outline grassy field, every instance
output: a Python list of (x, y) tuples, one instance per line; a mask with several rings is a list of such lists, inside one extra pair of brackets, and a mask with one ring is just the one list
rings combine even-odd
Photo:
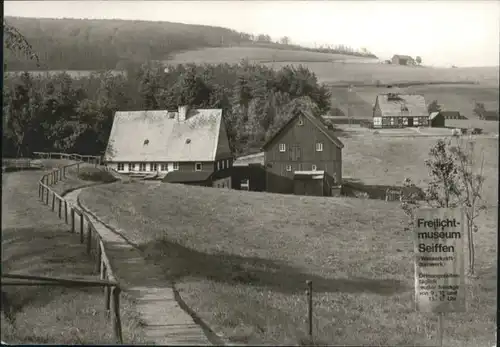
[[(98, 278), (94, 270), (94, 262), (89, 259), (85, 252), (85, 247), (80, 244), (77, 235), (68, 233), (69, 227), (37, 199), (37, 183), (43, 172), (38, 170), (2, 174), (2, 271), (6, 273), (16, 273), (49, 276)], [(103, 290), (99, 288), (87, 289), (70, 289), (59, 287), (36, 287), (8, 286), (1, 289), (7, 293), (7, 302), (2, 301), (2, 310), (1, 320), (2, 328), (1, 339), (9, 343), (18, 343), (114, 344), (111, 323), (105, 315)], [(122, 296), (122, 320), (125, 343), (143, 343), (139, 322), (134, 310), (134, 303), (127, 296)], [(81, 182), (73, 179), (73, 184), (68, 180), (63, 187), (59, 182), (57, 187), (59, 191), (78, 186)], [(56, 165), (56, 161), (43, 163), (48, 166)]]
[[(115, 184), (90, 188), (82, 193), (81, 200), (106, 222), (122, 231), (129, 240), (140, 247), (148, 260), (163, 267), (166, 279), (173, 279), (184, 300), (214, 329), (235, 341), (246, 343), (296, 343), (305, 337), (307, 304), (304, 292), (306, 279), (312, 280), (314, 289), (314, 334), (320, 342), (332, 344), (399, 345), (436, 345), (436, 320), (435, 316), (416, 313), (413, 306), (413, 288), (412, 237), (401, 228), (404, 217), (397, 204), (383, 201), (342, 198), (301, 197), (164, 184), (154, 185), (141, 183)], [(445, 346), (490, 346), (494, 340), (495, 323), (496, 253), (496, 209), (490, 209), (480, 218), (481, 228), (477, 236), (477, 277), (468, 284), (468, 314), (450, 314), (446, 321)], [(365, 176), (383, 177), (364, 167)], [(389, 159), (391, 166), (398, 169), (397, 164)], [(393, 152), (400, 146), (396, 143)]]
[[(304, 63), (319, 62), (328, 62), (349, 60), (356, 61), (364, 61), (368, 59), (364, 58), (340, 54), (334, 54), (294, 50), (286, 50), (273, 48), (237, 46), (239, 47), (225, 47), (205, 48), (197, 50), (193, 50), (175, 54), (170, 59), (164, 62), (172, 64), (199, 63), (215, 64), (220, 63), (239, 63), (243, 59), (247, 59), (251, 63), (286, 62), (295, 63), (300, 62)], [(376, 61), (376, 58), (371, 60)]]
[(77, 188), (89, 186), (100, 183), (109, 183), (117, 180), (108, 172), (104, 171), (99, 168), (95, 168), (93, 164), (81, 164), (79, 172), (78, 173), (76, 167), (71, 167), (67, 169), (67, 177), (65, 180), (59, 181), (54, 185), (51, 188), (58, 193), (61, 194), (70, 190)]
[[(340, 138), (345, 146), (343, 150), (343, 176), (359, 180), (367, 184), (392, 185), (402, 185), (404, 178), (409, 177), (418, 185), (423, 185), (426, 181), (428, 176), (424, 162), (427, 158), (430, 147), (439, 139), (435, 137), (385, 137), (368, 134), (360, 137)], [(485, 163), (484, 170), (485, 181), (484, 186), (484, 198), (489, 205), (497, 204), (498, 192), (498, 139), (476, 137), (476, 151), (479, 157), (484, 152)]]

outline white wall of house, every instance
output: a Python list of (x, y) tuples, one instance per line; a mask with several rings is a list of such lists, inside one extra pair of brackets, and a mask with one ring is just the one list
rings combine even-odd
[[(115, 162), (106, 163), (109, 167), (117, 171), (122, 173), (139, 172), (167, 172), (174, 171), (174, 163), (172, 162), (168, 163), (160, 162), (134, 162), (135, 166), (133, 171), (129, 171), (129, 162), (123, 163), (123, 170), (118, 170), (119, 164)], [(157, 163), (156, 170), (151, 170), (151, 164)], [(145, 164), (145, 170), (141, 169), (141, 164)], [(167, 170), (162, 170), (162, 164), (167, 165), (163, 168)]]

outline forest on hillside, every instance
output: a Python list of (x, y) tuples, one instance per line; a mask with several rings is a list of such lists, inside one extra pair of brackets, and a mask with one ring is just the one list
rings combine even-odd
[[(289, 40), (273, 42), (268, 34), (254, 35), (220, 27), (163, 22), (120, 20), (57, 19), (37, 18), (5, 17), (4, 22), (16, 28), (25, 37), (39, 57), (41, 68), (49, 70), (122, 70), (154, 60), (167, 60), (173, 53), (207, 47), (225, 47), (243, 45), (262, 45), (275, 48), (315, 51), (326, 53), (339, 53), (370, 57), (376, 57), (366, 50), (358, 51), (342, 45), (314, 48), (306, 48), (294, 45)], [(17, 53), (6, 51), (4, 55), (4, 63), (9, 71), (36, 70), (40, 69), (34, 62)]]
[(35, 151), (76, 152), (82, 154), (101, 155), (106, 147), (115, 111), (122, 110), (176, 110), (179, 105), (189, 105), (195, 108), (221, 108), (232, 148), (235, 155), (258, 151), (265, 140), (278, 129), (298, 110), (306, 110), (317, 116), (329, 111), (329, 89), (318, 84), (316, 76), (303, 66), (295, 67), (289, 66), (277, 71), (264, 66), (242, 63), (233, 65), (226, 64), (212, 65), (185, 65), (169, 66), (167, 73), (160, 64), (145, 64), (138, 69), (129, 71), (129, 78), (109, 73), (96, 73), (80, 79), (72, 79), (66, 72), (51, 76), (34, 75), (27, 73), (5, 77), (3, 92), (3, 155), (7, 157), (30, 156)]

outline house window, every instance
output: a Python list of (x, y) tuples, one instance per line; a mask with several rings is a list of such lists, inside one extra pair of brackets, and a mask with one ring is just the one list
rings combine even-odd
[(220, 170), (221, 168), (221, 163), (219, 160), (217, 163), (217, 170)]
[(157, 163), (151, 163), (150, 166), (150, 171), (157, 171)]
[(202, 163), (195, 163), (195, 171), (202, 171)]
[(222, 169), (225, 169), (225, 161), (222, 160), (221, 163)]
[(162, 163), (160, 167), (161, 169), (161, 171), (168, 171), (168, 165), (166, 163)]
[(139, 171), (146, 171), (146, 163), (140, 163), (139, 166)]
[(117, 168), (118, 171), (124, 171), (124, 163), (118, 163)]
[(408, 125), (408, 118), (406, 117), (403, 118), (403, 123), (404, 125)]
[(304, 123), (302, 117), (300, 117), (298, 121), (298, 125), (301, 126), (303, 126)]
[(312, 167), (312, 171), (316, 171), (317, 170), (317, 166), (313, 164)]
[(174, 162), (173, 165), (173, 170), (179, 170), (179, 163), (178, 162)]
[(281, 152), (285, 152), (286, 150), (286, 145), (282, 143), (280, 144), (279, 145), (279, 151)]
[(316, 143), (316, 151), (320, 152), (323, 151), (323, 143)]
[(135, 163), (129, 163), (128, 166), (129, 171), (134, 171), (135, 169)]
[(242, 190), (249, 190), (249, 181), (248, 179), (244, 179), (241, 181), (241, 185), (240, 185)]
[(292, 170), (292, 166), (291, 165), (287, 165), (286, 167), (286, 171), (289, 172), (293, 171)]
[(229, 159), (227, 159), (226, 162), (226, 168), (229, 168)]

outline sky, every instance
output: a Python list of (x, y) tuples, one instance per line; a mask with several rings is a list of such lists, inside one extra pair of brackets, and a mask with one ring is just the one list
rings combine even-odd
[(276, 39), (286, 35), (295, 43), (313, 47), (322, 44), (342, 44), (357, 48), (365, 47), (382, 59), (388, 59), (394, 54), (421, 56), (423, 64), (434, 66), (499, 66), (500, 22), (500, 0), (404, 1), (373, 0), (369, 1), (87, 1), (4, 1), (4, 16), (64, 18), (126, 19), (176, 22), (220, 26), (254, 34), (265, 33)]

